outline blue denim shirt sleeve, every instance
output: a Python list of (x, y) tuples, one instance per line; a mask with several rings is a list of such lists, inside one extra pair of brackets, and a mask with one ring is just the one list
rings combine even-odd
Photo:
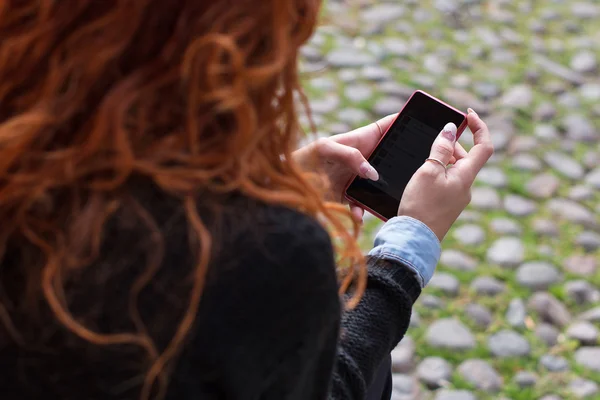
[(434, 273), (441, 254), (441, 248), (440, 241), (430, 228), (420, 221), (406, 216), (399, 216), (391, 219), (386, 222), (376, 236), (373, 249), (369, 252), (369, 256), (402, 263), (413, 270), (422, 288), (426, 286), (431, 279)]

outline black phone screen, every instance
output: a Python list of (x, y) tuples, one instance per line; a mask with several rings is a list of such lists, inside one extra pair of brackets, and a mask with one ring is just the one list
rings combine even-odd
[(399, 204), (405, 188), (412, 176), (423, 164), (425, 159), (429, 156), (432, 144), (439, 133), (448, 122), (453, 122), (459, 128), (465, 120), (465, 115), (420, 92), (415, 92), (369, 158), (369, 161), (378, 172), (380, 177), (379, 181), (375, 182), (367, 179), (356, 177), (347, 189), (347, 195), (388, 219), (397, 215)]

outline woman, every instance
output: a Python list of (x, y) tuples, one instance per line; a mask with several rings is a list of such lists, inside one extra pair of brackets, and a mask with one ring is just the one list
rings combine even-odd
[[(340, 203), (342, 186), (354, 171), (375, 180), (375, 171), (363, 160), (391, 119), (293, 151), (299, 135), (294, 94), (298, 92), (297, 51), (314, 30), (319, 7), (318, 0), (180, 0), (32, 1), (4, 1), (0, 7), (0, 217), (4, 221), (0, 231), (0, 352), (2, 397), (8, 399), (152, 399), (363, 399), (375, 371), (407, 329), (412, 304), (433, 273), (439, 254), (439, 242), (468, 202), (470, 185), (492, 150), (486, 125), (472, 112), (468, 121), (477, 143), (468, 154), (455, 143), (455, 127), (450, 127), (436, 140), (431, 157), (456, 166), (448, 170), (434, 162), (426, 162), (408, 186), (398, 215), (383, 227), (366, 264), (347, 225), (350, 214)], [(317, 159), (324, 171), (308, 173)]]

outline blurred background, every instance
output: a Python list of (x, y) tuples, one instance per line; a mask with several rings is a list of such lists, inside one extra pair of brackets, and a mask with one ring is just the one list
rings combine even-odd
[[(445, 240), (438, 272), (417, 303), (408, 335), (393, 353), (394, 375), (394, 400), (432, 399), (439, 400), (506, 399), (600, 399), (600, 160), (600, 1), (538, 0), (327, 0), (324, 7), (321, 26), (303, 51), (302, 72), (319, 136), (344, 132), (398, 111), (414, 89), (422, 89), (462, 109), (472, 107), (488, 122), (497, 152), (480, 175), (473, 191), (473, 201)], [(367, 250), (381, 222), (367, 216), (362, 243)], [(472, 136), (467, 131), (460, 140), (466, 147), (472, 144)]]

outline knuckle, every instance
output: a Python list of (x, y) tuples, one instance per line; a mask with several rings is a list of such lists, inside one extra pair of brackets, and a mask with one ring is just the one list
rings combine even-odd
[(454, 154), (454, 147), (449, 144), (445, 144), (447, 143), (441, 144), (441, 143), (436, 146), (436, 151), (443, 156), (449, 158)]
[(494, 154), (494, 147), (492, 143), (486, 143), (485, 145), (484, 143), (482, 150), (485, 156), (489, 158)]
[(356, 160), (360, 159), (361, 161), (363, 157), (361, 151), (355, 148), (351, 148), (349, 152), (349, 156), (353, 159)]
[(322, 138), (318, 138), (314, 143), (315, 148), (319, 149), (319, 150), (327, 147), (330, 140), (331, 139), (327, 138), (321, 137)]
[(470, 204), (472, 199), (472, 193), (470, 187), (465, 193), (465, 201), (466, 205)]
[(426, 179), (430, 180), (438, 176), (438, 171), (435, 170), (435, 166), (430, 163), (431, 162), (427, 162), (417, 171), (416, 175), (418, 179)]

